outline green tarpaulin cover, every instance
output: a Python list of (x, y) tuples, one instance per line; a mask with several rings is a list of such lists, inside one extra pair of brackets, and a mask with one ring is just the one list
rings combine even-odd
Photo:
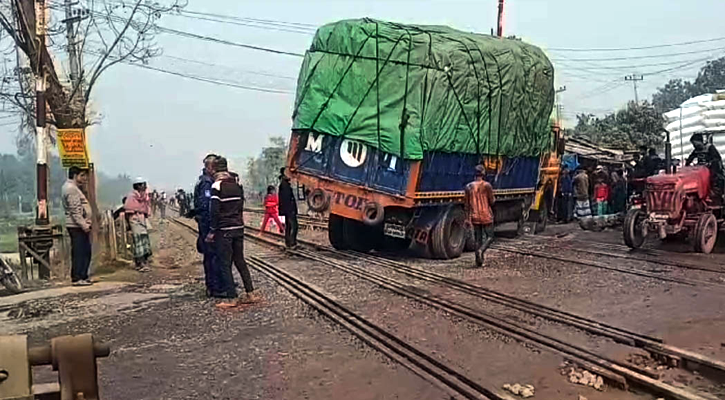
[(293, 130), (310, 130), (330, 135), (354, 139), (406, 159), (421, 159), (424, 151), (458, 152), (483, 155), (536, 156), (547, 149), (550, 143), (549, 117), (554, 103), (554, 68), (541, 49), (514, 39), (502, 39), (492, 36), (462, 32), (443, 26), (423, 26), (405, 25), (368, 19), (355, 19), (328, 24), (319, 28), (305, 56), (299, 77), (293, 119)]

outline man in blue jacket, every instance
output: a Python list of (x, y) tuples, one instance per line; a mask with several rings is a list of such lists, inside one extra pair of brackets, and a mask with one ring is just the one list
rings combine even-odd
[(194, 210), (190, 213), (196, 219), (198, 226), (197, 251), (203, 255), (203, 262), (205, 277), (207, 296), (212, 297), (226, 297), (219, 285), (217, 274), (215, 271), (215, 252), (213, 244), (207, 243), (205, 240), (211, 229), (211, 224), (210, 205), (212, 186), (214, 182), (214, 163), (218, 157), (214, 154), (209, 154), (203, 159), (204, 167), (202, 173), (199, 177), (194, 189)]

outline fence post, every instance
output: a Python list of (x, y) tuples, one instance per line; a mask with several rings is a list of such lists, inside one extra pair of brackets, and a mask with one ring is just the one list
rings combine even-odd
[(121, 212), (119, 217), (120, 223), (122, 253), (124, 259), (127, 257), (128, 246), (127, 239), (127, 229), (125, 212)]
[(106, 215), (108, 220), (109, 238), (110, 255), (112, 260), (117, 261), (117, 250), (118, 252), (116, 236), (115, 222), (113, 218), (112, 212), (109, 210)]

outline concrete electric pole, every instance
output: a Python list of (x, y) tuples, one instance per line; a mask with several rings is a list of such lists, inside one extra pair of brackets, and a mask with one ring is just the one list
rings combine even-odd
[[(48, 132), (46, 124), (46, 100), (45, 95), (47, 79), (45, 66), (43, 62), (43, 57), (39, 57), (39, 61), (35, 71), (36, 91), (36, 156), (37, 202), (36, 225), (49, 225), (48, 198), (48, 166), (47, 162), (48, 156)], [(46, 49), (47, 14), (48, 10), (46, 0), (35, 0), (35, 31), (36, 41), (38, 45), (38, 54), (42, 54)]]
[(633, 83), (634, 91), (635, 103), (639, 104), (638, 99), (637, 85), (637, 81), (643, 81), (644, 78), (643, 75), (639, 75), (631, 74), (633, 75), (625, 76), (625, 81), (632, 81)]
[(561, 121), (560, 112), (563, 107), (560, 103), (560, 98), (559, 94), (566, 91), (566, 86), (562, 86), (555, 90), (556, 100), (557, 121), (558, 125), (561, 126)]
[(499, 0), (498, 3), (497, 34), (498, 38), (503, 37), (503, 26), (504, 4), (504, 0)]

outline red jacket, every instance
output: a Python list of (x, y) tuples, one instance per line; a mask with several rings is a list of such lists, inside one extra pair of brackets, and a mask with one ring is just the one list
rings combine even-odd
[(265, 213), (270, 214), (274, 214), (274, 215), (278, 214), (278, 211), (279, 199), (277, 194), (269, 194), (265, 197), (264, 201)]

